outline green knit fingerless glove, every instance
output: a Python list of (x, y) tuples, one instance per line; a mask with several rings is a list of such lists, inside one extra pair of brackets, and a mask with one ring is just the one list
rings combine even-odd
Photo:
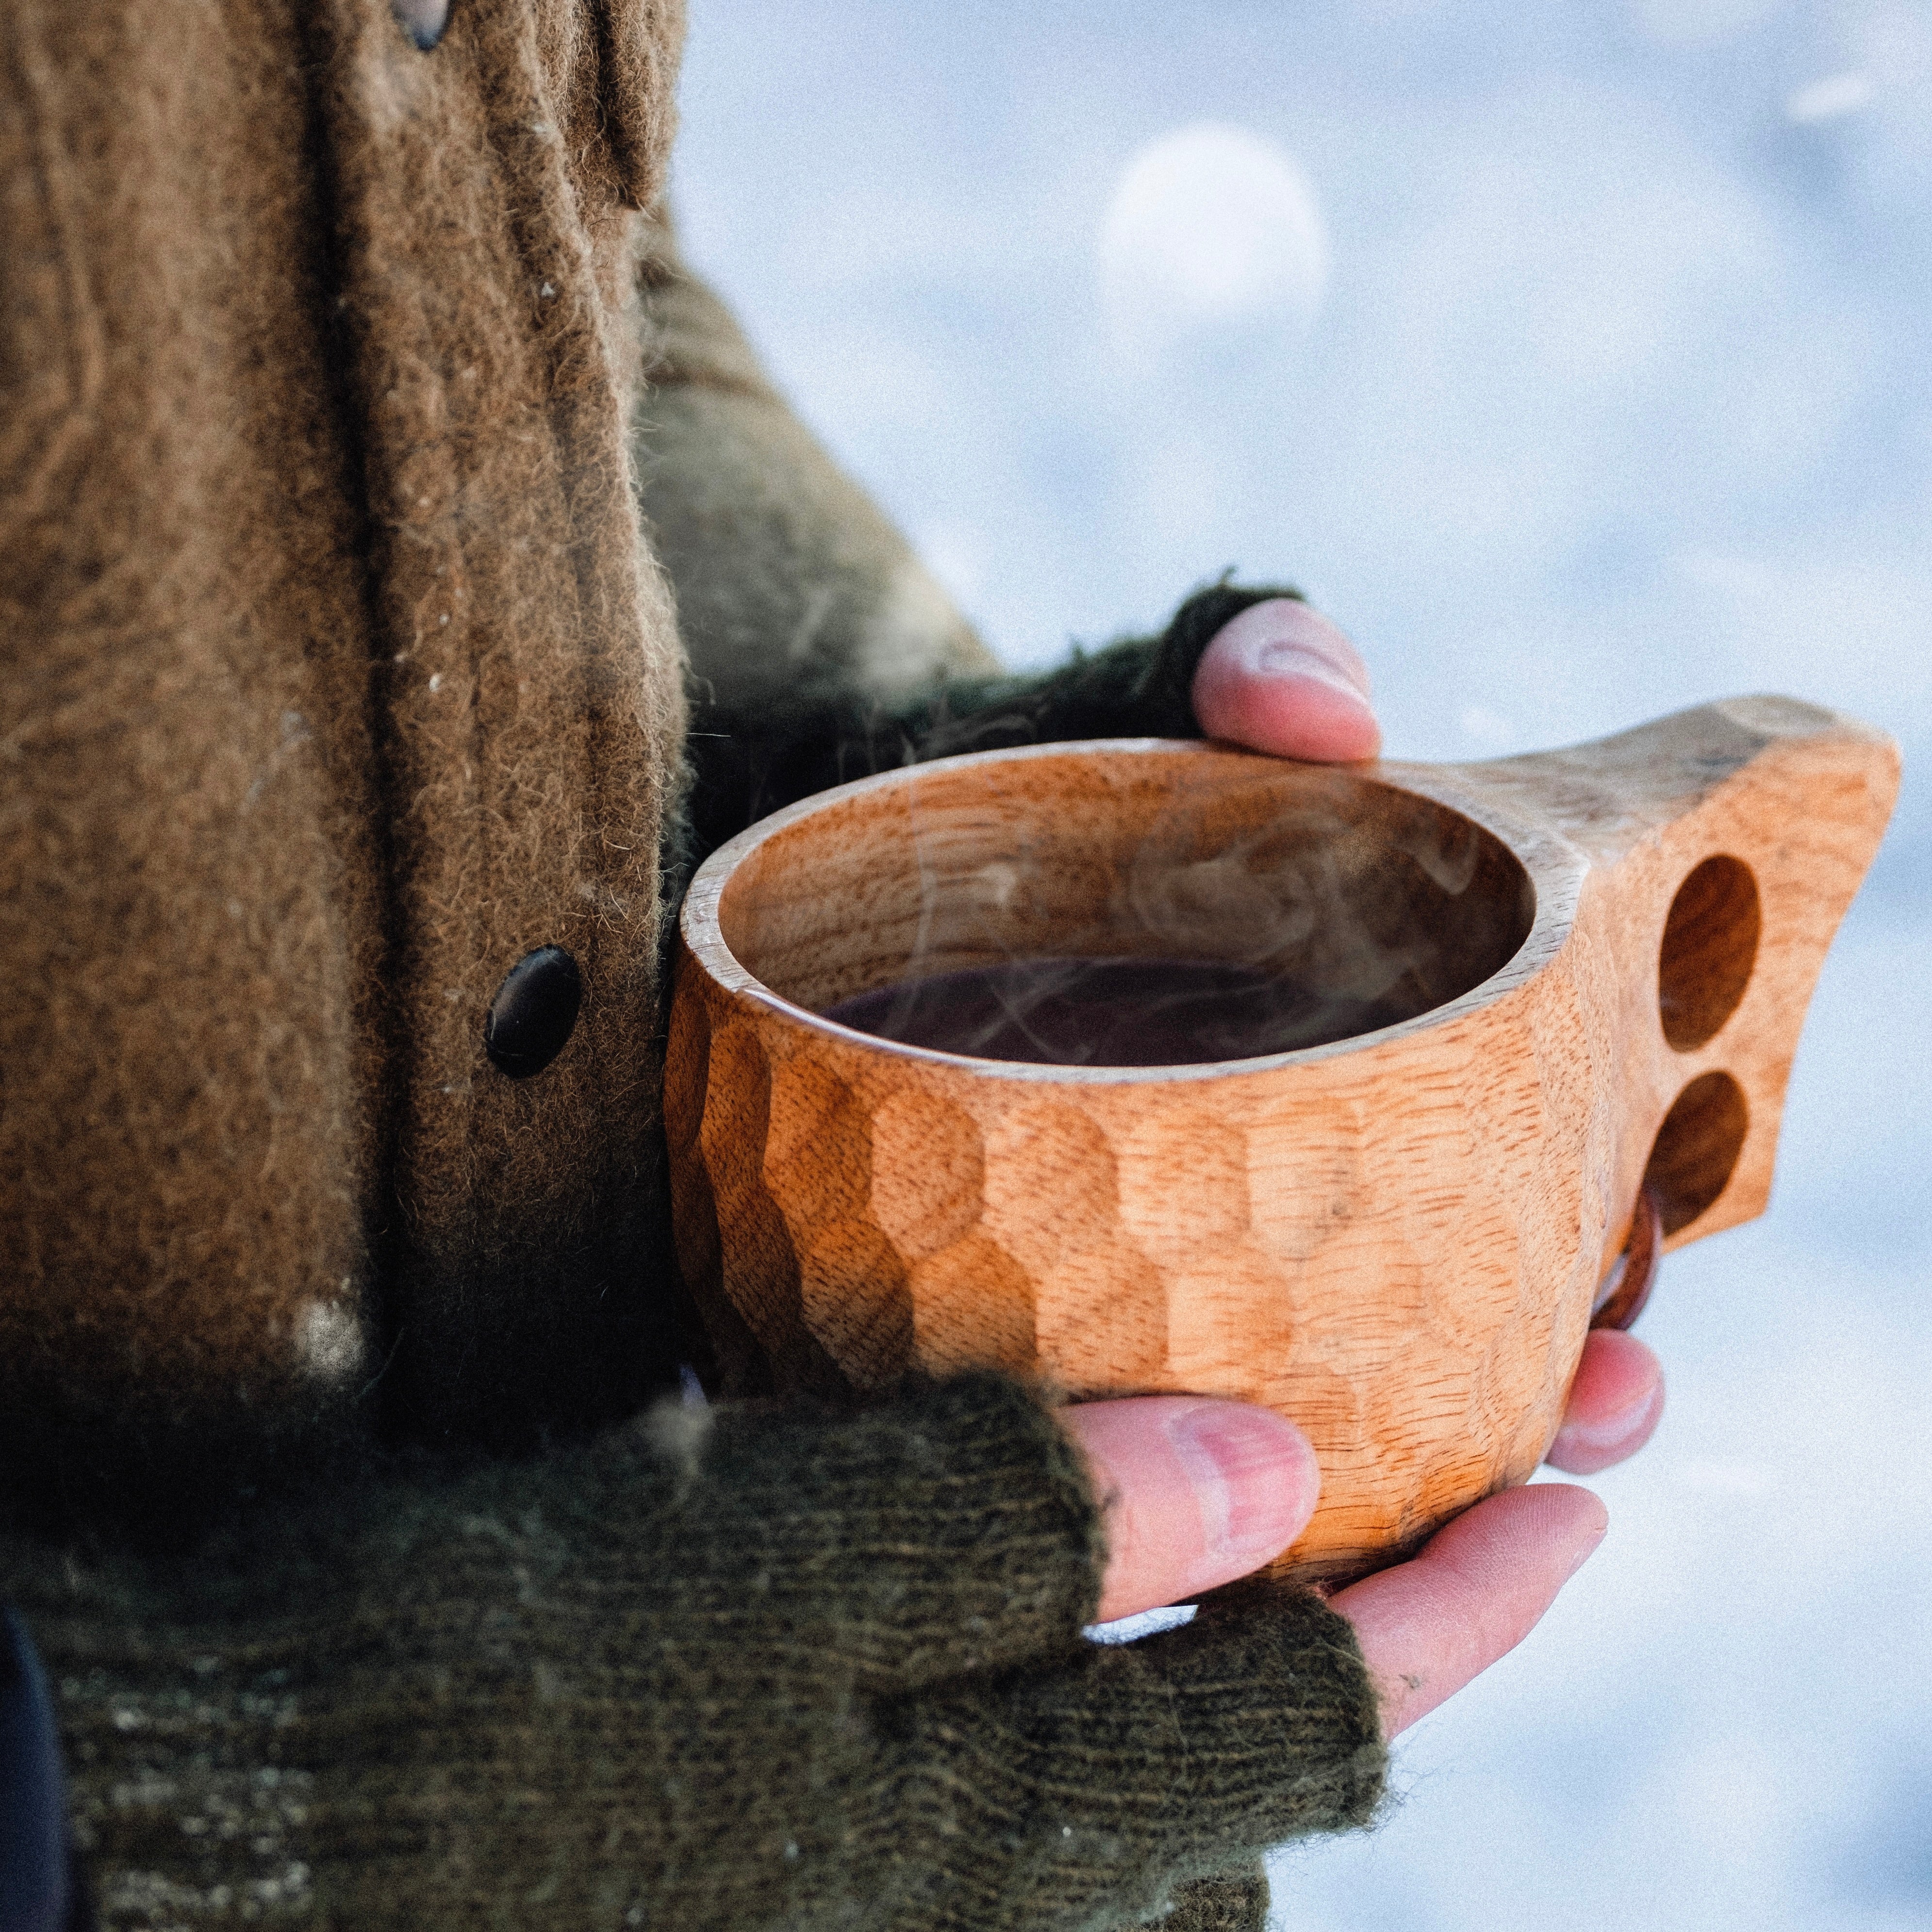
[(1273, 1592), (1130, 1647), (1094, 1646), (1078, 1634), (1097, 1598), (1100, 1521), (1076, 1453), (1050, 1418), (1012, 1384), (975, 1376), (857, 1414), (664, 1409), (582, 1450), (449, 1480), (377, 1480), (256, 1511), (190, 1556), (142, 1560), (99, 1546), (0, 1538), (0, 1585), (26, 1613), (62, 1702), (76, 1828), (106, 1928), (290, 1924), (334, 1932), (660, 1927), (698, 1932), (1094, 1928), (1158, 1919), (1192, 1879), (1237, 1868), (1284, 1838), (1364, 1822), (1378, 1802), (1384, 1761), (1373, 1696), (1348, 1626), (1309, 1595)]
[(1191, 596), (1159, 636), (1125, 639), (1090, 652), (1077, 650), (1067, 664), (1046, 674), (936, 682), (909, 695), (883, 698), (859, 688), (829, 694), (817, 688), (792, 700), (764, 692), (754, 704), (722, 703), (702, 684), (692, 692), (688, 757), (693, 775), (687, 806), (692, 866), (746, 825), (794, 800), (856, 778), (940, 756), (1038, 742), (1118, 736), (1199, 736), (1190, 697), (1194, 673), (1210, 640), (1232, 617), (1264, 600), (1301, 595), (1290, 587), (1240, 588), (1223, 582)]
[(1265, 1872), (1258, 1864), (1238, 1875), (1191, 1882), (1177, 1890), (1173, 1910), (1160, 1922), (1160, 1932), (1264, 1932), (1270, 1893)]

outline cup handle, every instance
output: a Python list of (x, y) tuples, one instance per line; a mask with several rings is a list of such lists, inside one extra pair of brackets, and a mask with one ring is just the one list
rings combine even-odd
[(1654, 1284), (1664, 1240), (1661, 1208), (1657, 1190), (1647, 1182), (1640, 1186), (1630, 1233), (1615, 1264), (1604, 1280), (1589, 1325), (1593, 1329), (1626, 1330), (1631, 1328), (1648, 1303)]
[(1592, 743), (1452, 769), (1464, 797), (1518, 824), (1553, 832), (1586, 858), (1568, 942), (1571, 971), (1615, 991), (1607, 1020), (1586, 1048), (1607, 1072), (1619, 1112), (1614, 1172), (1603, 1178), (1606, 1226), (1637, 1251), (1645, 1244), (1640, 1190), (1653, 1196), (1664, 1248), (1754, 1218), (1768, 1203), (1779, 1120), (1803, 1018), (1828, 946), (1880, 844), (1898, 791), (1899, 752), (1890, 736), (1857, 720), (1787, 698), (1757, 696), (1712, 703)]

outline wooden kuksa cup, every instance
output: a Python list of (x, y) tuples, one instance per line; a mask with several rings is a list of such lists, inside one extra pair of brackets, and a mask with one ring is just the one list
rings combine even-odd
[[(1804, 1012), (1829, 941), (1877, 848), (1898, 785), (1895, 746), (1862, 724), (1792, 700), (1760, 697), (1704, 706), (1580, 748), (1468, 766), (1309, 766), (1202, 743), (1148, 740), (1045, 746), (913, 766), (813, 797), (754, 825), (703, 866), (686, 898), (665, 1086), (678, 1252), (734, 1388), (879, 1389), (906, 1373), (989, 1364), (1080, 1396), (1184, 1390), (1267, 1403), (1307, 1431), (1324, 1473), (1320, 1508), (1282, 1564), (1301, 1576), (1343, 1576), (1388, 1560), (1485, 1494), (1528, 1477), (1552, 1439), (1592, 1316), (1648, 1186), (1672, 1246), (1756, 1216), (1767, 1204), (1782, 1101)], [(1364, 1036), (1264, 1058), (1156, 1068), (1043, 1066), (969, 1058), (898, 1045), (821, 1018), (838, 1001), (906, 978), (1047, 956), (1240, 959), (1335, 992), (1396, 1000), (1406, 1017)]]

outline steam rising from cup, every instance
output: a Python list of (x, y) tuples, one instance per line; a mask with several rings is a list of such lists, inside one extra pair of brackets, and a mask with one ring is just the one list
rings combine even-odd
[(1305, 770), (1266, 820), (1229, 836), (1210, 798), (1190, 800), (1186, 782), (1177, 783), (1169, 807), (1109, 868), (1109, 884), (1064, 931), (1044, 930), (1015, 911), (1053, 897), (1064, 850), (1018, 850), (962, 868), (945, 838), (929, 848), (915, 828), (921, 901), (915, 938), (898, 974), (827, 1006), (828, 1018), (907, 1044), (984, 1058), (1095, 1066), (1201, 1064), (1256, 1058), (1330, 1043), (1399, 1023), (1456, 995), (1495, 965), (1493, 934), (1471, 935), (1456, 912), (1480, 880), (1492, 902), (1500, 880), (1492, 841), (1456, 814), (1364, 812), (1362, 790), (1343, 775)]

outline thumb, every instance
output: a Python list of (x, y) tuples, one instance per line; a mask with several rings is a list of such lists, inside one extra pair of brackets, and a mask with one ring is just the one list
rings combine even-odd
[(1345, 634), (1321, 614), (1293, 599), (1275, 598), (1252, 606), (1225, 624), (1207, 646), (1195, 674), (1191, 695), (1196, 720), (1204, 734), (1276, 755), (1317, 761), (1348, 761), (1373, 758), (1380, 746), (1380, 731), (1369, 697), (1368, 674), (1359, 653)]
[(1312, 1514), (1320, 1488), (1314, 1451), (1298, 1428), (1270, 1411), (1246, 1404), (1191, 1397), (1143, 1397), (1079, 1404), (1058, 1412), (1058, 1420), (1084, 1454), (1102, 1508), (1109, 1555), (1097, 1616), (1105, 1621), (1185, 1599), (1251, 1572), (1291, 1544)]

